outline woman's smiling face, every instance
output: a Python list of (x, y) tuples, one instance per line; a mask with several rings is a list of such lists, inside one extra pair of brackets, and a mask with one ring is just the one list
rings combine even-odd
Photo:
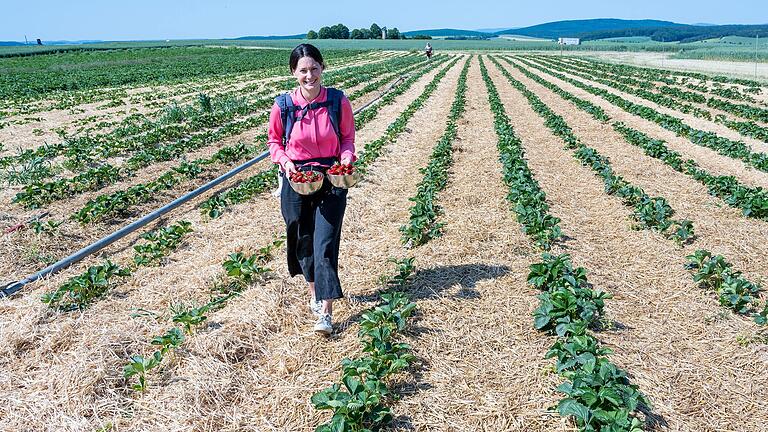
[(311, 57), (306, 56), (299, 59), (297, 66), (293, 73), (294, 77), (298, 80), (299, 86), (305, 90), (309, 94), (313, 94), (320, 90), (322, 72), (323, 70), (322, 65), (316, 61)]

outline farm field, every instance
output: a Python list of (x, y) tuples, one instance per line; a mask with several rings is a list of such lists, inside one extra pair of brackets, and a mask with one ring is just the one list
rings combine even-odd
[[(763, 431), (768, 418), (768, 296), (761, 287), (768, 279), (768, 85), (741, 74), (723, 76), (687, 68), (668, 70), (544, 52), (439, 51), (432, 59), (405, 51), (327, 50), (324, 84), (344, 90), (355, 110), (356, 144), (364, 181), (350, 190), (338, 264), (346, 298), (335, 305), (333, 335), (323, 339), (312, 333), (304, 281), (287, 275), (276, 173), (268, 158), (73, 266), (30, 284), (0, 304), (0, 430), (113, 431), (177, 430), (230, 431), (396, 430), (401, 431)], [(268, 114), (274, 97), (296, 85), (287, 72), (288, 49), (176, 47), (0, 57), (0, 230), (0, 284), (23, 279), (264, 152)]]

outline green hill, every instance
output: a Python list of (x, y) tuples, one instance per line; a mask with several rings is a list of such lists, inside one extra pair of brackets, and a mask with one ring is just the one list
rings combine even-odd
[[(667, 21), (651, 20), (595, 19), (587, 20), (571, 20), (546, 23), (528, 27), (500, 31), (495, 33), (497, 35), (514, 33), (516, 35), (520, 35), (540, 38), (555, 39), (562, 37), (577, 37), (581, 34), (589, 32), (619, 30), (639, 28), (682, 27), (686, 27), (686, 25)], [(620, 37), (624, 35), (617, 35), (616, 37)]]

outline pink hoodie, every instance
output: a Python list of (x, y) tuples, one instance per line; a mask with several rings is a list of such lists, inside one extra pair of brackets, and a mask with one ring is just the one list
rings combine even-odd
[[(284, 130), (280, 114), (280, 107), (275, 103), (272, 108), (269, 121), (268, 140), (268, 145), (272, 162), (280, 164), (282, 168), (287, 161), (305, 160), (314, 158), (335, 157), (340, 159), (348, 158), (351, 162), (356, 160), (354, 143), (355, 137), (354, 119), (351, 104), (345, 95), (341, 103), (341, 120), (339, 125), (341, 137), (341, 144), (331, 124), (327, 106), (308, 111), (306, 116), (294, 124), (286, 148), (282, 144), (282, 138)], [(298, 88), (291, 93), (293, 104), (303, 107), (308, 104)], [(327, 89), (322, 87), (320, 93), (314, 102), (322, 102), (327, 100)]]

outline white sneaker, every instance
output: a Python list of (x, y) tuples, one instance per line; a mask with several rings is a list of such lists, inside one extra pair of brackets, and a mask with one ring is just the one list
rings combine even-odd
[(309, 306), (311, 311), (315, 316), (319, 317), (323, 314), (322, 313), (323, 302), (319, 300), (311, 299), (309, 303)]
[(332, 324), (332, 319), (330, 314), (322, 314), (318, 319), (314, 327), (314, 331), (321, 334), (326, 335), (326, 336), (331, 334), (333, 329)]

